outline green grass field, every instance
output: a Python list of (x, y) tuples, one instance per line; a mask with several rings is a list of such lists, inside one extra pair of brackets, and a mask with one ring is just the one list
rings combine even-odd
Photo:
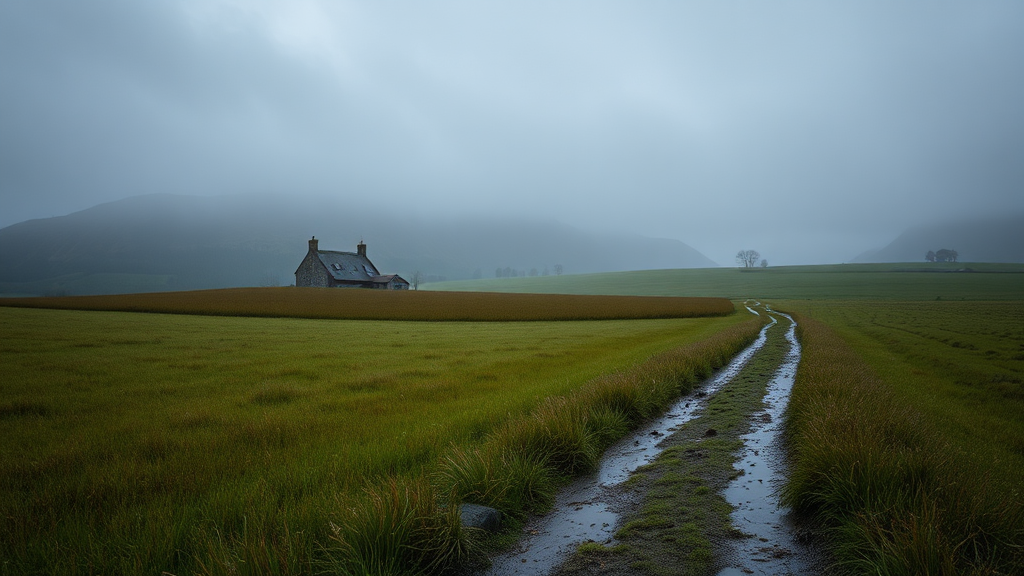
[(1024, 484), (1019, 473), (1024, 461), (1024, 302), (835, 303), (800, 304), (803, 354), (786, 423), (795, 464), (784, 497), (794, 508), (817, 519), (830, 535), (837, 561), (854, 574), (1015, 574), (1024, 572)]
[[(579, 312), (543, 295), (502, 300), (500, 294), (409, 293), (378, 307), (375, 318), (419, 314), (417, 322), (200, 316), (196, 314), (299, 316), (312, 314), (293, 299), (297, 288), (92, 299), (92, 306), (176, 314), (0, 308), (0, 573), (120, 573), (297, 574), (378, 569), (438, 571), (441, 564), (418, 564), (428, 549), (438, 557), (464, 559), (466, 541), (443, 502), (451, 498), (490, 503), (515, 514), (541, 504), (558, 476), (587, 469), (602, 446), (679, 393), (751, 337), (757, 326), (745, 313), (710, 318), (576, 321), (570, 318), (628, 317), (641, 307), (650, 317), (687, 303), (650, 299), (592, 300)], [(831, 527), (835, 546), (849, 568), (886, 573), (1010, 573), (1020, 568), (1024, 540), (1019, 469), (1024, 463), (1024, 266), (958, 264), (952, 272), (916, 264), (656, 271), (448, 283), (426, 287), (501, 292), (529, 291), (571, 294), (756, 297), (804, 318), (804, 358), (791, 406), (794, 412), (824, 416), (791, 423), (799, 476), (790, 490), (795, 505)], [(389, 295), (327, 291), (335, 318), (366, 311), (355, 298), (393, 298)], [(473, 320), (535, 320), (531, 322), (440, 322), (455, 312)], [(79, 306), (74, 299), (52, 298), (37, 305)], [(800, 491), (800, 478), (812, 480), (812, 496)], [(559, 314), (560, 322), (539, 321), (537, 314)]]
[(790, 407), (790, 441), (794, 451), (795, 473), (786, 494), (791, 504), (827, 525), (835, 556), (850, 573), (909, 574), (1007, 574), (1024, 572), (1024, 486), (1020, 472), (1024, 462), (1024, 267), (1016, 264), (958, 264), (937, 266), (916, 264), (812, 266), (746, 271), (724, 269), (655, 271), (437, 284), (430, 288), (550, 291), (560, 293), (750, 296), (765, 300), (778, 309), (797, 313), (802, 323), (803, 358)]
[(756, 330), (748, 314), (709, 318), (570, 322), (391, 322), (218, 317), (10, 308), (0, 309), (0, 494), (0, 570), (4, 573), (144, 573), (175, 572), (311, 573), (331, 540), (330, 523), (340, 523), (363, 488), (398, 479), (427, 477), (449, 450), (471, 450), (500, 427), (525, 418), (548, 398), (570, 395), (600, 376), (645, 364), (650, 357), (742, 328), (725, 350), (732, 350)]
[(795, 308), (835, 329), (894, 391), (941, 426), (949, 439), (958, 447), (960, 458), (975, 460), (989, 468), (991, 473), (1021, 488), (1024, 484), (1019, 472), (1024, 466), (1024, 302), (831, 302), (827, 303), (800, 303)]
[[(490, 279), (424, 284), (420, 289), (495, 292), (534, 292), (539, 293), (718, 297), (740, 300), (745, 298), (855, 300), (865, 299), (900, 300), (1024, 300), (1024, 264), (957, 263), (957, 264), (916, 264), (857, 264), (781, 267), (747, 270), (731, 268), (662, 270), (505, 279)], [(967, 268), (974, 272), (956, 272)]]

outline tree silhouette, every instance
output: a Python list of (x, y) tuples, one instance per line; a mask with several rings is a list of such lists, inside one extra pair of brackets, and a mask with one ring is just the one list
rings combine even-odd
[(736, 262), (745, 268), (751, 268), (755, 266), (760, 259), (760, 254), (755, 250), (740, 250), (736, 256)]

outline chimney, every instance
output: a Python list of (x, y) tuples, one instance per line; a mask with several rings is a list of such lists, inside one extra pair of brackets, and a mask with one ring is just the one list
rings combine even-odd
[(357, 246), (357, 253), (359, 256), (366, 257), (366, 246), (361, 240), (360, 242)]
[(308, 241), (309, 243), (309, 252), (313, 253), (317, 253), (318, 251), (318, 240), (315, 239), (315, 235)]

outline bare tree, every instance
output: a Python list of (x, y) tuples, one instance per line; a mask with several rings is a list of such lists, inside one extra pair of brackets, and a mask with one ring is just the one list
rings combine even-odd
[(931, 262), (935, 262), (936, 260), (936, 255), (934, 251), (929, 250), (926, 255), (925, 257), (926, 261)]
[(563, 273), (564, 269), (562, 264), (555, 264), (554, 266), (554, 270), (555, 274), (560, 276)]
[(418, 270), (413, 273), (411, 279), (411, 283), (414, 290), (418, 290), (418, 286), (423, 282), (423, 274)]
[(736, 256), (736, 262), (745, 268), (751, 268), (755, 267), (760, 258), (760, 254), (755, 250), (740, 250)]
[(760, 263), (760, 267), (763, 268), (767, 268), (768, 266), (768, 262), (766, 259), (762, 259)]

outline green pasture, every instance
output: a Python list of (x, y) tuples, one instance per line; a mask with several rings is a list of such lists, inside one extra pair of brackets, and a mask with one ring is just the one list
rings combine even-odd
[(901, 399), (927, 415), (962, 459), (976, 462), (991, 478), (998, 477), (1004, 484), (1024, 493), (1024, 479), (1019, 472), (1024, 466), (1024, 300), (1001, 302), (779, 302), (778, 307), (795, 310), (812, 317), (835, 330)]
[(388, 479), (418, 476), (430, 471), (445, 450), (472, 445), (498, 426), (533, 409), (547, 397), (568, 394), (593, 378), (631, 366), (661, 352), (703, 340), (749, 320), (747, 313), (714, 318), (619, 321), (506, 323), (397, 322), (251, 318), (0, 308), (0, 534), (0, 573), (156, 573), (169, 567), (212, 573), (211, 562), (232, 566), (230, 541), (249, 541), (246, 550), (266, 550), (274, 561), (292, 562), (281, 572), (304, 572), (324, 540), (323, 534), (361, 488)]
[[(313, 562), (330, 542), (330, 523), (342, 522), (364, 487), (433, 478), (437, 468), (453, 477), (472, 467), (497, 478), (502, 466), (534, 466), (528, 461), (482, 466), (490, 446), (537, 436), (522, 418), (540, 409), (550, 433), (566, 404), (551, 397), (571, 396), (606, 374), (637, 365), (659, 353), (713, 340), (718, 350), (740, 342), (747, 313), (715, 318), (538, 322), (414, 322), (194, 316), (0, 307), (0, 573), (157, 573), (170, 567), (180, 573), (306, 573), (327, 570)], [(913, 474), (950, 493), (966, 477), (979, 479), (968, 488), (986, 502), (1021, 501), (1024, 434), (1024, 265), (962, 264), (898, 264), (655, 271), (438, 283), (421, 289), (578, 294), (751, 297), (817, 321), (841, 339), (809, 338), (805, 353), (845, 382), (869, 381), (885, 388), (885, 409), (899, 413), (901, 438), (891, 438), (883, 421), (878, 443), (910, 447)], [(565, 418), (580, 438), (625, 423), (619, 412), (574, 408)], [(839, 398), (830, 409), (868, 423), (881, 418), (879, 406), (843, 404)], [(640, 371), (622, 389), (605, 386), (596, 398), (635, 396), (647, 373)], [(497, 496), (463, 478), (464, 493), (485, 502)], [(1024, 535), (1009, 528), (997, 537), (998, 545), (1023, 546)], [(940, 459), (912, 460), (923, 454), (952, 454), (964, 467), (933, 464)], [(819, 353), (848, 348), (854, 360), (840, 365)], [(827, 432), (843, 457), (845, 428)], [(871, 537), (888, 543), (892, 524)], [(968, 513), (951, 524), (973, 525)], [(791, 408), (803, 402), (795, 391)], [(841, 467), (816, 472), (836, 475)]]
[(802, 302), (778, 303), (798, 315), (803, 352), (786, 421), (793, 463), (783, 497), (794, 509), (817, 520), (828, 534), (836, 560), (851, 574), (1024, 574), (1024, 483), (1020, 475), (1024, 453), (1024, 302)]
[(1024, 265), (979, 263), (931, 264), (906, 263), (902, 264), (855, 264), (777, 267), (745, 270), (733, 268), (654, 270), (593, 274), (441, 282), (422, 285), (420, 290), (435, 290), (667, 296), (710, 296), (730, 298), (840, 300), (1024, 300)]

